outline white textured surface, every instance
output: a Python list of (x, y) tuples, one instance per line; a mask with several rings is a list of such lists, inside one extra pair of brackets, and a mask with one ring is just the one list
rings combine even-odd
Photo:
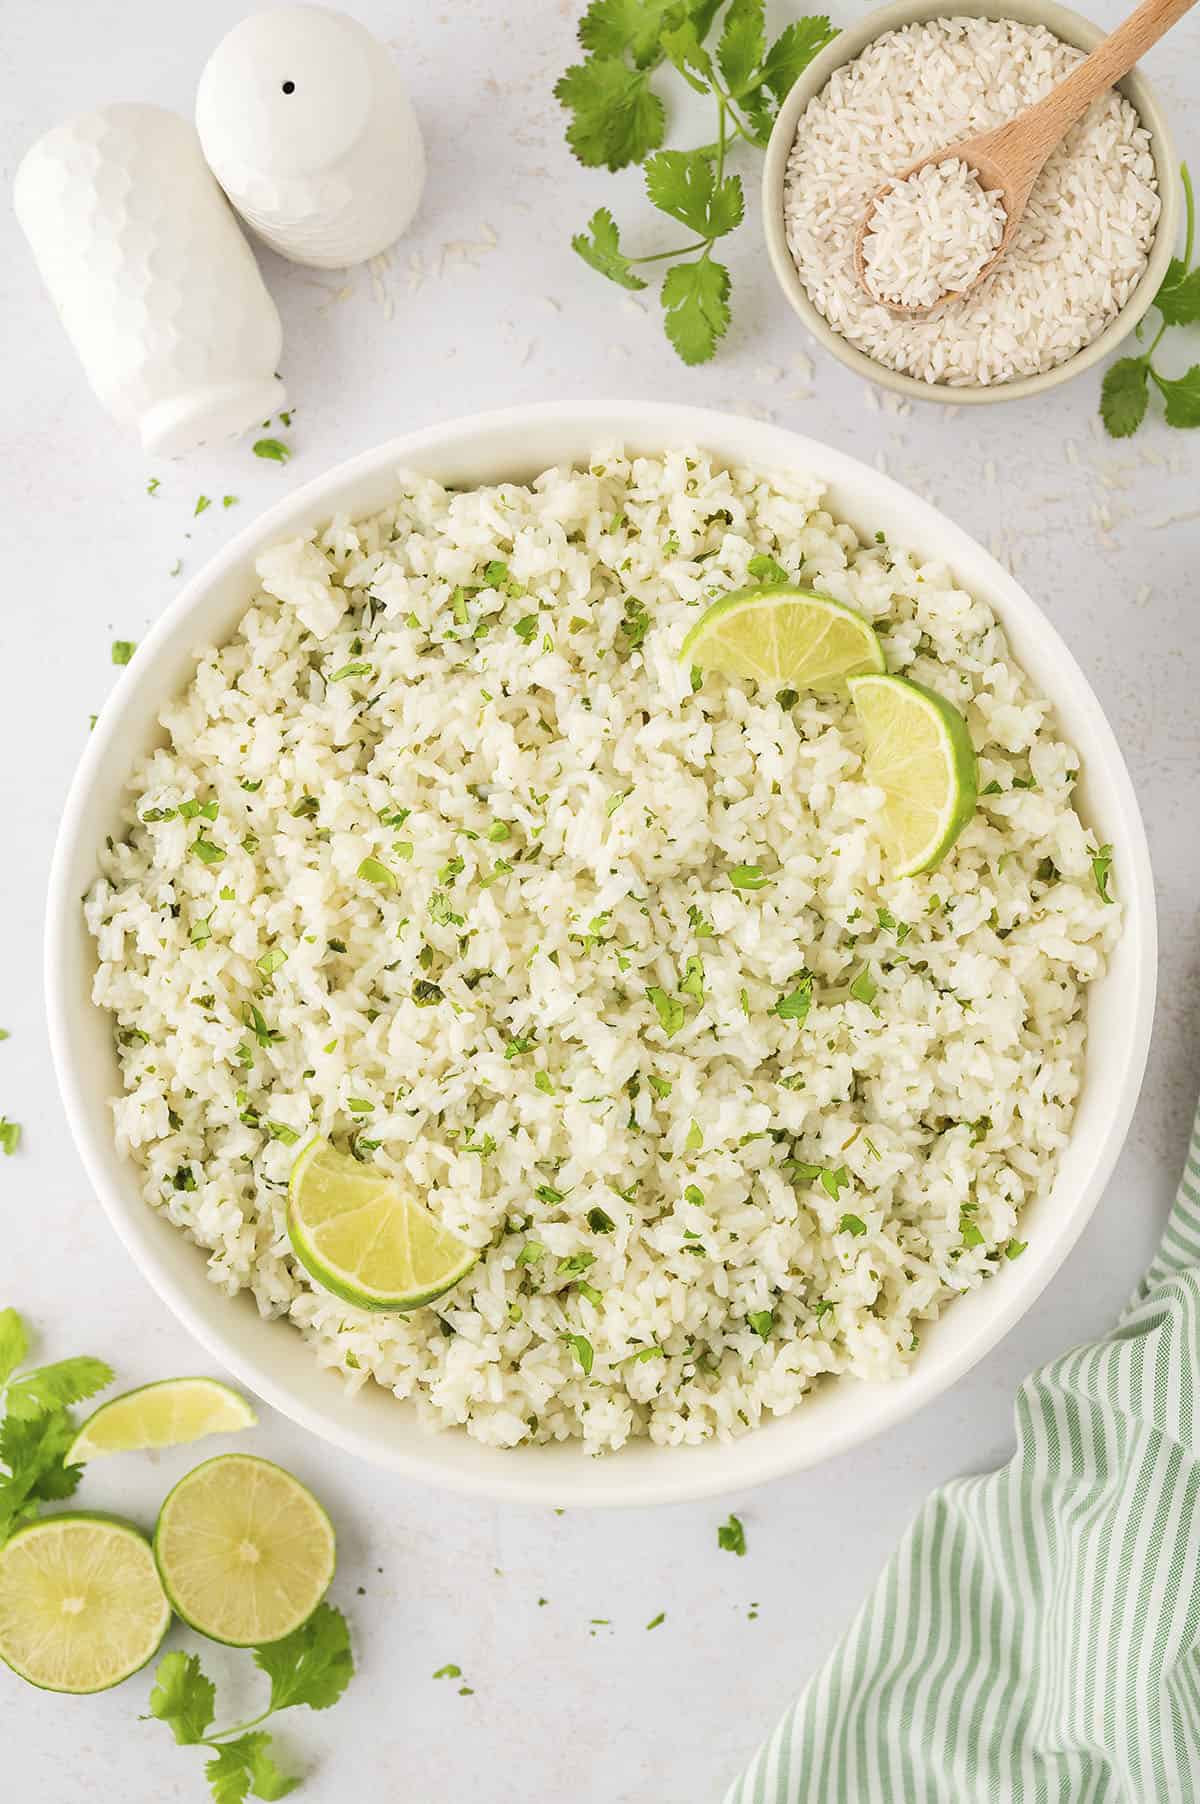
[[(301, 1797), (324, 1804), (363, 1794), (426, 1802), (478, 1795), (491, 1804), (697, 1804), (719, 1788), (838, 1633), (929, 1485), (1003, 1456), (1014, 1387), (1032, 1363), (1107, 1323), (1128, 1291), (1165, 1215), (1200, 1074), (1200, 856), (1195, 833), (1200, 648), (1195, 622), (1200, 442), (1156, 424), (1122, 447), (1092, 437), (1097, 382), (1087, 375), (1045, 401), (959, 414), (896, 410), (808, 346), (766, 271), (756, 218), (738, 236), (734, 333), (716, 365), (689, 373), (669, 353), (650, 296), (643, 311), (577, 265), (566, 242), (596, 204), (647, 224), (636, 180), (574, 170), (548, 89), (570, 56), (572, 6), (551, 11), (539, 0), (438, 7), (355, 0), (356, 15), (383, 37), (402, 35), (409, 82), (431, 155), (423, 211), (390, 269), (319, 278), (266, 258), (267, 277), (285, 318), (285, 373), (297, 407), (288, 469), (254, 460), (246, 443), (175, 466), (147, 464), (91, 400), (10, 213), (0, 221), (12, 330), (6, 335), (0, 647), (9, 684), (0, 724), (4, 859), (1, 887), (0, 1109), (26, 1124), (21, 1155), (0, 1163), (0, 1291), (37, 1321), (51, 1355), (85, 1349), (109, 1356), (129, 1383), (204, 1365), (137, 1275), (89, 1198), (57, 1104), (44, 1036), (38, 958), (44, 879), (58, 808), (93, 712), (111, 685), (110, 639), (138, 636), (171, 591), (175, 558), (192, 568), (255, 506), (385, 434), (469, 408), (557, 395), (641, 393), (756, 410), (888, 466), (1013, 562), (1073, 645), (1120, 734), (1146, 814), (1160, 887), (1163, 996), (1147, 1088), (1117, 1178), (1070, 1263), (1023, 1324), (951, 1394), (870, 1448), (739, 1501), (750, 1548), (743, 1561), (716, 1550), (714, 1506), (595, 1518), (496, 1509), (392, 1482), (267, 1418), (251, 1444), (316, 1482), (339, 1523), (343, 1561), (334, 1592), (353, 1617), (362, 1672), (336, 1712), (284, 1718), (283, 1752), (315, 1770)], [(41, 130), (106, 98), (148, 99), (187, 112), (202, 61), (243, 9), (238, 0), (167, 11), (147, 0), (48, 1), (36, 10), (0, 0), (5, 37), (0, 136), (5, 176)], [(200, 1756), (138, 1720), (149, 1678), (94, 1700), (56, 1701), (0, 1674), (0, 1732), (11, 1789), (55, 1804), (204, 1798)], [(1189, 19), (1152, 58), (1183, 151), (1195, 154), (1200, 112), (1200, 23)], [(99, 1469), (83, 1497), (148, 1515), (187, 1453)], [(461, 1663), (474, 1696), (429, 1676), (446, 1660)], [(1180, 335), (1175, 360), (1200, 359), (1197, 335)], [(1095, 16), (1115, 24), (1120, 0), (1103, 0)], [(217, 1649), (215, 1674), (241, 1666)], [(216, 504), (193, 520), (200, 492)]]

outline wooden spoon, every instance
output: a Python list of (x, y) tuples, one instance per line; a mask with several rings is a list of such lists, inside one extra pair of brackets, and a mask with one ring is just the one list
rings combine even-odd
[[(1093, 101), (1128, 73), (1141, 56), (1194, 6), (1197, 0), (1143, 0), (1137, 9), (1043, 99), (1004, 125), (925, 156), (881, 186), (873, 196), (856, 232), (853, 254), (856, 277), (865, 293), (899, 319), (929, 319), (950, 301), (960, 299), (988, 277), (1012, 243), (1035, 182), (1050, 154)], [(1006, 218), (999, 247), (967, 286), (941, 296), (929, 308), (911, 308), (879, 298), (868, 285), (864, 257), (864, 240), (881, 197), (898, 182), (905, 181), (923, 167), (950, 159), (962, 160), (975, 174), (985, 191), (999, 191)]]

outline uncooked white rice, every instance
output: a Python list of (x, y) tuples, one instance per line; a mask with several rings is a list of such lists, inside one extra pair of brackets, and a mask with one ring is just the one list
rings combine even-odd
[(876, 299), (915, 309), (926, 309), (973, 283), (1001, 243), (1006, 215), (1000, 192), (984, 190), (976, 173), (959, 158), (948, 158), (922, 167), (906, 180), (893, 183), (878, 199), (862, 244), (865, 279)]
[[(454, 493), (410, 474), (384, 513), (266, 553), (258, 591), (230, 642), (202, 653), (193, 682), (162, 711), (167, 740), (134, 770), (125, 823), (85, 904), (100, 958), (93, 996), (114, 1015), (126, 1092), (114, 1105), (118, 1141), (140, 1167), (146, 1198), (204, 1248), (213, 1281), (300, 1327), (321, 1363), (413, 1398), (423, 1419), (499, 1446), (572, 1437), (601, 1452), (641, 1433), (668, 1444), (732, 1435), (796, 1406), (819, 1373), (902, 1376), (924, 1323), (1018, 1250), (1023, 1204), (1048, 1185), (1071, 1126), (1085, 1037), (1084, 996), (1119, 926), (1093, 881), (1094, 838), (1071, 804), (1078, 759), (1012, 658), (991, 613), (939, 564), (858, 537), (824, 510), (816, 478), (724, 468), (695, 448), (651, 459), (602, 450), (590, 469), (551, 469), (532, 484)], [(692, 677), (677, 652), (700, 607), (744, 580), (757, 555), (860, 610), (883, 632), (889, 665), (939, 689), (964, 709), (980, 759), (981, 806), (941, 870), (909, 880), (890, 876), (873, 826), (881, 795), (863, 779), (860, 736), (848, 702)], [(296, 1148), (314, 1131), (379, 1162), (481, 1251), (477, 1269), (436, 1305), (403, 1317), (359, 1313), (313, 1285), (289, 1251), (285, 1186)], [(683, 1024), (668, 1035), (650, 989), (677, 1001)], [(358, 875), (365, 854), (387, 863), (394, 891)], [(777, 1008), (813, 977), (807, 1020)]]
[(1160, 210), (1150, 139), (1129, 102), (1112, 90), (1096, 102), (1051, 156), (1037, 181), (1013, 244), (981, 289), (927, 321), (900, 321), (862, 292), (852, 264), (855, 233), (875, 190), (921, 157), (1006, 121), (1041, 98), (1079, 62), (1083, 54), (1041, 27), (1000, 20), (947, 17), (885, 33), (834, 75), (801, 115), (785, 179), (785, 221), (789, 246), (810, 299), (838, 333), (885, 366), (930, 382), (963, 385), (998, 384), (1055, 367), (1096, 337), (1123, 306), (1145, 268)]

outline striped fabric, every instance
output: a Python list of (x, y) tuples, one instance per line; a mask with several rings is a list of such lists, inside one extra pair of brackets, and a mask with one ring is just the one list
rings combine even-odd
[(727, 1804), (1174, 1804), (1200, 1804), (1200, 1474), (1192, 1415), (1200, 1367), (1200, 1117), (1198, 1112), (1183, 1178), (1158, 1256), (1111, 1335), (1046, 1364), (1022, 1385), (1016, 1407), (1016, 1452), (998, 1473), (953, 1481), (931, 1495), (843, 1641), (727, 1796)]

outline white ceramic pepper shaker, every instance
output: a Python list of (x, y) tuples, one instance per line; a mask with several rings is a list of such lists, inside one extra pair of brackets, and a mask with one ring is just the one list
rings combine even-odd
[(188, 121), (155, 106), (118, 103), (55, 127), (31, 148), (17, 170), (14, 205), (43, 277), (96, 394), (118, 421), (137, 426), (147, 451), (174, 456), (203, 443), (241, 432), (286, 405), (286, 393), (276, 373), (283, 338), (279, 316), (262, 280), (257, 263), (201, 153), (196, 133)]
[(239, 214), (272, 248), (293, 261), (319, 268), (345, 267), (381, 252), (407, 227), (418, 205), (424, 181), (424, 155), (417, 120), (393, 62), (384, 46), (353, 18), (318, 6), (290, 5), (247, 16), (218, 45), (203, 72), (197, 93), (196, 122), (207, 161)]

